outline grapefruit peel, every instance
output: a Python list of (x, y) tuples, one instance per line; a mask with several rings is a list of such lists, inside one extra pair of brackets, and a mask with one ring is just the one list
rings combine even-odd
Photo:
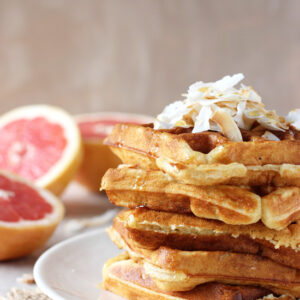
[(110, 133), (114, 125), (121, 123), (135, 123), (140, 124), (153, 122), (153, 118), (145, 115), (127, 113), (107, 112), (97, 113), (83, 114), (75, 116), (75, 119), (81, 131), (83, 143), (84, 151), (83, 161), (77, 173), (76, 178), (78, 182), (89, 190), (95, 192), (99, 191), (101, 179), (107, 170), (108, 169), (117, 167), (122, 161), (105, 145), (103, 143), (104, 138)]
[[(30, 105), (11, 110), (0, 117), (0, 130), (15, 121), (22, 120), (31, 120), (35, 118), (43, 118), (50, 124), (57, 124), (63, 129), (63, 133), (66, 140), (66, 145), (59, 159), (49, 168), (45, 174), (33, 181), (38, 185), (38, 186), (49, 190), (58, 196), (64, 189), (74, 176), (78, 169), (82, 160), (82, 145), (80, 132), (76, 123), (70, 115), (61, 109), (59, 108), (47, 105)], [(23, 174), (15, 173), (32, 181), (32, 179)], [(14, 172), (14, 171), (8, 168), (8, 171)], [(3, 168), (0, 163), (0, 168)]]
[[(12, 182), (15, 189), (17, 189), (20, 185), (25, 186), (37, 193), (45, 202), (51, 206), (52, 210), (50, 213), (46, 213), (41, 219), (33, 220), (24, 219), (22, 218), (16, 222), (12, 221), (5, 221), (0, 219), (0, 261), (13, 259), (23, 257), (33, 252), (43, 246), (51, 236), (62, 219), (64, 215), (64, 208), (61, 202), (51, 193), (34, 185), (28, 181), (16, 175), (0, 169), (0, 176)], [(0, 186), (1, 195), (0, 198), (0, 202), (14, 194), (14, 189), (7, 190), (4, 186)], [(34, 207), (31, 208), (34, 212)]]

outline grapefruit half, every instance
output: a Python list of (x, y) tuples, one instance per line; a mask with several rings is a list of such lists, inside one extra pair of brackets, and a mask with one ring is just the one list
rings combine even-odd
[(115, 167), (121, 163), (120, 159), (105, 145), (103, 143), (104, 138), (111, 132), (114, 126), (119, 123), (124, 123), (141, 124), (153, 122), (153, 118), (145, 115), (123, 113), (109, 112), (104, 112), (102, 113), (95, 113), (80, 115), (75, 117), (81, 133), (84, 147), (84, 156), (83, 161), (76, 176), (76, 180), (87, 188), (92, 191), (99, 191), (101, 179), (107, 169)]
[(64, 211), (63, 206), (55, 196), (50, 192), (34, 186), (30, 183), (14, 174), (4, 171), (0, 171), (0, 261), (22, 257), (31, 253), (42, 246), (48, 240), (63, 217)]
[(33, 105), (31, 106), (26, 106), (15, 109), (5, 114), (0, 117), (0, 169), (7, 170), (35, 182), (39, 186), (50, 190), (55, 194), (60, 194), (75, 174), (80, 164), (82, 149), (80, 132), (76, 123), (70, 115), (64, 111), (58, 108), (46, 105)]

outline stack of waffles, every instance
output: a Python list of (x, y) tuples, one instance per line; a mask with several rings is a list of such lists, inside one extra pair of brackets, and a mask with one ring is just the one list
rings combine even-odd
[(288, 121), (279, 117), (272, 111), (266, 111), (253, 90), (244, 86), (238, 90), (233, 87), (241, 78), (239, 74), (232, 77), (228, 76), (214, 83), (199, 82), (191, 87), (185, 101), (172, 104), (156, 119), (155, 123), (143, 126), (123, 124), (117, 125), (105, 142), (124, 162), (118, 168), (108, 170), (102, 181), (102, 186), (112, 203), (127, 208), (116, 216), (108, 233), (115, 244), (125, 250), (124, 254), (108, 261), (104, 267), (104, 288), (129, 299), (227, 299), (294, 299), (300, 296), (300, 134), (297, 128), (297, 110), (291, 113)]

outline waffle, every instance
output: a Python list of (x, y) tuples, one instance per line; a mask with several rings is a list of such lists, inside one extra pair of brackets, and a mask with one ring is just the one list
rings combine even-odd
[[(270, 281), (270, 276), (266, 279), (261, 279), (261, 275), (250, 279), (248, 275), (237, 275), (233, 279), (231, 276), (218, 274), (218, 275), (212, 274), (206, 275), (206, 273), (211, 273), (206, 270), (204, 275), (203, 273), (197, 274), (189, 274), (179, 271), (171, 271), (161, 268), (149, 263), (144, 262), (145, 273), (148, 274), (158, 287), (163, 290), (168, 292), (181, 291), (188, 291), (194, 289), (195, 287), (204, 283), (217, 281), (226, 284), (263, 286), (261, 287), (268, 288), (278, 294), (286, 294), (295, 297), (299, 297), (300, 293), (299, 288), (299, 283), (291, 282), (287, 283), (275, 278)], [(226, 270), (228, 270), (227, 266)]]
[[(146, 274), (142, 265), (135, 262), (125, 254), (124, 254), (108, 261), (105, 265), (103, 271), (103, 279), (104, 277), (103, 287), (112, 292), (128, 299), (133, 299), (142, 300), (146, 299), (151, 300), (180, 300), (184, 299), (189, 300), (205, 300), (209, 299), (220, 300), (252, 300), (262, 298), (270, 293), (268, 290), (260, 287), (242, 286), (234, 286), (217, 283), (208, 283), (200, 285), (191, 291), (183, 292), (166, 292), (159, 290), (149, 275)], [(281, 299), (284, 300), (289, 300), (293, 298)]]
[(202, 219), (187, 215), (153, 211), (142, 208), (132, 210), (124, 211), (118, 214), (114, 219), (113, 228), (126, 240), (130, 239), (137, 247), (151, 250), (155, 250), (163, 246), (175, 249), (190, 251), (200, 250), (209, 251), (225, 251), (254, 254), (269, 258), (275, 262), (295, 268), (300, 269), (300, 240), (299, 233), (292, 227), (280, 232), (268, 229), (260, 223), (246, 226), (230, 226), (218, 221)]
[(123, 149), (144, 155), (153, 161), (160, 157), (167, 157), (172, 161), (187, 165), (240, 163), (246, 166), (262, 166), (268, 164), (300, 164), (300, 133), (297, 131), (289, 130), (284, 132), (276, 131), (271, 132), (278, 137), (281, 141), (271, 141), (261, 137), (265, 131), (251, 131), (241, 130), (243, 142), (232, 142), (220, 133), (208, 131), (199, 133), (191, 133), (192, 128), (176, 128), (168, 130), (154, 130), (152, 124), (144, 125), (119, 124), (115, 126), (112, 132), (105, 140), (105, 144), (117, 149)]
[(163, 172), (155, 170), (149, 171), (124, 165), (116, 169), (110, 169), (103, 178), (102, 183), (102, 188), (106, 190), (108, 196), (111, 202), (117, 205), (133, 208), (140, 206), (144, 206), (156, 210), (184, 213), (192, 213), (198, 217), (220, 220), (228, 224), (239, 225), (245, 225), (255, 223), (261, 219), (267, 227), (278, 230), (283, 229), (300, 218), (300, 188), (296, 187), (289, 187), (273, 189), (267, 194), (263, 194), (245, 187), (220, 185), (216, 186), (206, 186), (188, 185), (175, 180)]
[(275, 165), (270, 164), (262, 166), (246, 166), (239, 163), (223, 164), (186, 165), (178, 163), (175, 163), (164, 157), (160, 157), (156, 161), (158, 168), (173, 177), (187, 184), (204, 185), (216, 185), (220, 184), (237, 185), (260, 186), (264, 185), (285, 186), (296, 186), (300, 187), (300, 165), (293, 165), (289, 164)]
[[(266, 110), (260, 96), (249, 86), (234, 87), (245, 77), (241, 73), (226, 77), (214, 82), (207, 83), (199, 81), (190, 86), (182, 101), (176, 101), (165, 107), (152, 124), (139, 125), (125, 124), (116, 125), (104, 142), (124, 163), (114, 170), (110, 169), (102, 179), (101, 189), (105, 189), (111, 203), (128, 208), (117, 215), (107, 232), (114, 243), (126, 252), (125, 256), (113, 260), (104, 267), (105, 284), (108, 289), (132, 299), (202, 299), (219, 299), (218, 289), (222, 299), (275, 299), (290, 300), (300, 296), (300, 109), (290, 112), (286, 120), (275, 112)], [(249, 287), (255, 293), (263, 291), (263, 295), (250, 294)]]
[(227, 184), (232, 185), (239, 185), (260, 186), (264, 185), (285, 186), (296, 186), (300, 187), (300, 166), (291, 164), (255, 166), (246, 166), (240, 163), (220, 164), (203, 164), (201, 165), (185, 164), (174, 162), (165, 157), (160, 157), (156, 160), (152, 160), (148, 157), (139, 153), (119, 148), (110, 148), (121, 159), (124, 164), (140, 167), (147, 170), (162, 170), (171, 176), (180, 180), (188, 184), (207, 185)]
[(272, 228), (279, 230), (285, 228), (289, 224), (295, 221), (300, 220), (300, 188), (296, 187), (282, 187), (274, 191), (267, 195), (262, 198), (262, 220), (267, 227)]
[(125, 241), (112, 227), (108, 233), (115, 244), (128, 252), (130, 257), (138, 261), (143, 264), (145, 271), (153, 280), (160, 289), (164, 291), (187, 291), (191, 290), (200, 284), (214, 281), (227, 284), (248, 285), (257, 285), (271, 290), (276, 293), (282, 294), (287, 293), (300, 298), (300, 271), (295, 269), (278, 264), (268, 259), (256, 255), (232, 253), (220, 251), (185, 251), (161, 247), (156, 250), (148, 250), (137, 247), (130, 239)]
[[(208, 185), (225, 184), (258, 186), (262, 185), (291, 186), (300, 186), (300, 171), (298, 150), (300, 146), (300, 132), (275, 132), (282, 139), (279, 141), (269, 141), (259, 136), (262, 132), (243, 132), (245, 142), (232, 142), (218, 133), (213, 132), (191, 133), (191, 128), (177, 128), (169, 130), (153, 130), (150, 125), (140, 126), (136, 125), (118, 124), (105, 141), (124, 163), (136, 165), (145, 169), (160, 169), (177, 179), (189, 184)], [(288, 159), (291, 155), (295, 159)]]
[[(122, 149), (112, 149), (115, 154), (119, 156), (124, 164), (140, 167), (147, 170), (161, 170), (173, 177), (188, 184), (205, 185), (215, 185), (220, 184), (237, 185), (260, 186), (268, 185), (281, 186), (296, 186), (300, 187), (300, 166), (298, 165), (284, 164), (280, 165), (246, 166), (240, 163), (220, 164), (209, 164), (197, 165), (176, 163), (165, 157), (161, 157), (155, 160), (153, 164), (140, 154), (128, 151), (126, 152)], [(128, 159), (129, 156), (133, 159)]]

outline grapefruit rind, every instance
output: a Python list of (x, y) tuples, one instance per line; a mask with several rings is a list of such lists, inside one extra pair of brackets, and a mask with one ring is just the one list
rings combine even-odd
[[(128, 123), (132, 122), (142, 124), (148, 123), (152, 123), (155, 119), (151, 117), (146, 115), (130, 113), (114, 112), (98, 112), (96, 113), (89, 113), (77, 115), (74, 118), (78, 125), (82, 122), (93, 122), (101, 120), (101, 119), (117, 121), (117, 123)], [(83, 137), (84, 140), (99, 140), (99, 138), (87, 138)]]
[(1, 170), (0, 174), (15, 182), (21, 182), (36, 190), (43, 199), (52, 206), (53, 210), (51, 213), (46, 215), (43, 219), (34, 221), (24, 220), (17, 222), (8, 222), (0, 221), (0, 261), (13, 259), (23, 257), (33, 252), (43, 246), (52, 235), (58, 225), (63, 218), (64, 214), (64, 208), (61, 202), (51, 193), (30, 183), (26, 180), (6, 171)]
[[(103, 138), (89, 137), (87, 138), (83, 136), (82, 139), (83, 140), (84, 154), (82, 163), (77, 173), (75, 178), (77, 182), (84, 186), (89, 190), (95, 192), (99, 191), (101, 179), (108, 168), (113, 168), (120, 164), (121, 160), (109, 149), (109, 147), (103, 144)], [(75, 116), (75, 119), (78, 125), (82, 122), (94, 122), (103, 119), (116, 121), (120, 123), (126, 122), (149, 123), (153, 122), (153, 118), (149, 116), (145, 115), (127, 113), (109, 112), (101, 112), (97, 113), (83, 114)]]
[(87, 140), (83, 142), (84, 146), (84, 157), (83, 162), (80, 167), (75, 177), (76, 181), (85, 187), (89, 190), (93, 192), (97, 192), (99, 191), (101, 179), (107, 170), (108, 169), (117, 167), (122, 161), (106, 146), (100, 141), (94, 140)]
[(31, 119), (35, 117), (42, 117), (51, 122), (61, 125), (64, 130), (65, 136), (67, 141), (67, 145), (59, 161), (52, 166), (47, 172), (47, 173), (35, 181), (36, 185), (49, 190), (58, 196), (75, 175), (80, 165), (82, 158), (82, 144), (80, 131), (74, 119), (67, 113), (63, 110), (59, 108), (47, 105), (31, 105), (17, 108), (10, 111), (1, 116), (0, 121), (0, 128), (15, 120), (22, 119)]

